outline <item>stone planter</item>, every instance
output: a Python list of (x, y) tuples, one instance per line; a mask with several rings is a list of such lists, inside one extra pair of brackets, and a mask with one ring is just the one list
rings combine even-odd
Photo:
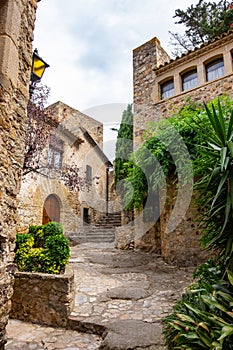
[(48, 325), (64, 327), (67, 325), (68, 318), (73, 308), (74, 296), (74, 274), (72, 269), (68, 267), (64, 274), (58, 275), (40, 273), (20, 272), (15, 273), (14, 293), (12, 299), (12, 307), (10, 317), (24, 321)]

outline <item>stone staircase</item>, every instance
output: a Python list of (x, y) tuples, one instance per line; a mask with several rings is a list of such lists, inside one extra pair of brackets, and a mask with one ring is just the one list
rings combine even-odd
[(95, 227), (102, 228), (113, 228), (121, 226), (121, 213), (119, 212), (115, 213), (109, 213), (107, 216), (106, 214), (101, 217), (97, 222), (96, 224), (95, 222)]
[(109, 243), (114, 242), (115, 238), (115, 228), (109, 228), (95, 227), (90, 225), (86, 225), (88, 226), (83, 227), (78, 230), (78, 232), (70, 233), (69, 234), (69, 238), (71, 242), (78, 243), (85, 243), (90, 242), (99, 243), (103, 242), (104, 243)]
[(69, 233), (69, 240), (74, 243), (85, 243), (89, 242), (100, 243), (109, 243), (114, 242), (115, 238), (115, 228), (121, 226), (121, 213), (113, 213), (101, 216), (101, 218), (94, 224), (87, 224), (81, 227), (79, 227), (77, 232)]

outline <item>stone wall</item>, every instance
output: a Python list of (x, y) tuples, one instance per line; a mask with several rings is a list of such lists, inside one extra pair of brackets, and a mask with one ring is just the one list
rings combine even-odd
[(208, 82), (189, 91), (184, 92), (180, 94), (154, 104), (152, 108), (146, 107), (139, 109), (137, 113), (135, 113), (134, 118), (134, 125), (135, 131), (134, 136), (134, 145), (136, 149), (140, 143), (141, 145), (143, 132), (147, 129), (148, 122), (153, 121), (159, 121), (170, 117), (175, 114), (186, 104), (191, 101), (202, 104), (203, 102), (207, 102), (219, 96), (224, 95), (228, 95), (233, 99), (233, 73), (228, 75), (220, 78), (213, 81)]
[(134, 100), (134, 105), (147, 105), (151, 103), (151, 94), (153, 89), (155, 76), (154, 69), (156, 67), (158, 67), (166, 62), (170, 61), (170, 58), (163, 48), (160, 45), (158, 38), (154, 38), (137, 48), (133, 52), (133, 65), (134, 69), (133, 74)]
[[(167, 191), (166, 202), (160, 216), (160, 225), (159, 229), (161, 238), (161, 253), (167, 263), (174, 263), (179, 266), (195, 266), (199, 265), (205, 261), (210, 257), (210, 253), (201, 248), (201, 242), (202, 232), (199, 226), (199, 212), (194, 203), (194, 195), (184, 215), (183, 212), (183, 208), (180, 208), (182, 212), (181, 215), (181, 220), (177, 226), (175, 221), (175, 229), (167, 230), (171, 223), (171, 216), (174, 210), (177, 198), (177, 189), (175, 179), (170, 179), (167, 184)], [(179, 220), (179, 207), (176, 210), (176, 220)]]
[[(55, 120), (59, 120), (59, 125), (56, 130), (51, 130), (63, 143), (62, 166), (78, 166), (79, 170), (79, 189), (71, 190), (59, 178), (60, 171), (48, 166), (48, 161), (49, 139), (45, 146), (42, 159), (44, 169), (41, 174), (31, 173), (24, 176), (19, 197), (19, 219), (17, 231), (21, 233), (27, 232), (29, 225), (38, 225), (42, 224), (43, 210), (45, 201), (48, 196), (52, 195), (56, 197), (59, 203), (60, 217), (60, 223), (63, 225), (65, 234), (68, 238), (74, 237), (76, 232), (83, 228), (83, 216), (84, 208), (88, 211), (89, 223), (94, 224), (96, 220), (96, 216), (93, 212), (98, 210), (100, 216), (106, 213), (106, 181), (108, 165), (108, 160), (101, 150), (103, 138), (103, 124), (67, 105), (59, 101), (48, 107), (49, 116)], [(86, 177), (86, 166), (91, 166), (92, 180), (87, 182)], [(109, 181), (109, 193), (111, 189), (111, 175), (108, 173)]]
[[(233, 98), (233, 65), (232, 61), (233, 53), (233, 30), (210, 42), (174, 60), (169, 60), (168, 56), (160, 46), (156, 37), (133, 51), (134, 57), (133, 63), (134, 75), (134, 151), (142, 144), (144, 131), (148, 128), (148, 122), (154, 122), (168, 118), (177, 113), (190, 100), (196, 103), (208, 102), (217, 97), (225, 94)], [(192, 198), (185, 214), (178, 211), (177, 222), (172, 230), (168, 230), (167, 226), (171, 220), (177, 198), (176, 188), (167, 182), (167, 189), (166, 200), (160, 205), (161, 211), (159, 222), (147, 228), (141, 214), (135, 211), (133, 240), (135, 247), (157, 250), (160, 246), (162, 255), (167, 261), (179, 264), (197, 264), (206, 258), (206, 253), (201, 250), (200, 243), (201, 232), (198, 230), (196, 222), (197, 217)], [(211, 81), (207, 81), (206, 70), (206, 64), (220, 58), (224, 61), (225, 74), (221, 77)], [(197, 70), (198, 86), (186, 91), (182, 91), (182, 75), (195, 68)], [(161, 84), (172, 79), (174, 83), (174, 96), (165, 99), (161, 98)], [(124, 236), (127, 243), (132, 237), (132, 230), (129, 238), (127, 230), (122, 229), (117, 237), (120, 241), (119, 245), (123, 247)], [(187, 194), (183, 189), (183, 198)], [(182, 215), (182, 221), (178, 217)]]
[(19, 191), (24, 150), (24, 141), (26, 118), (26, 109), (29, 96), (28, 89), (30, 77), (33, 32), (35, 19), (36, 8), (37, 4), (35, 0), (1, 0), (0, 5), (0, 86), (1, 91), (0, 100), (0, 151), (1, 155), (0, 170), (0, 248), (1, 252), (0, 259), (0, 349), (4, 349), (5, 337), (5, 326), (7, 322), (11, 304), (11, 298), (13, 290), (13, 277), (12, 272), (14, 253), (13, 255), (16, 229), (15, 229), (17, 218), (16, 210), (17, 208), (17, 195)]
[(20, 192), (19, 199), (18, 217), (17, 230), (18, 233), (27, 233), (30, 225), (42, 225), (43, 209), (46, 198), (51, 194), (55, 195), (59, 202), (60, 208), (60, 221), (63, 225), (65, 235), (76, 230), (78, 225), (80, 224), (80, 216), (81, 210), (78, 196), (70, 192), (61, 182), (56, 179), (51, 179), (41, 176), (35, 176), (35, 173), (32, 178), (29, 176), (23, 180)]
[(29, 322), (55, 326), (65, 327), (69, 316), (73, 308), (74, 296), (74, 275), (72, 270), (68, 267), (63, 275), (53, 275), (40, 273), (18, 272), (15, 273), (14, 293), (12, 299), (12, 308), (10, 316), (13, 318)]

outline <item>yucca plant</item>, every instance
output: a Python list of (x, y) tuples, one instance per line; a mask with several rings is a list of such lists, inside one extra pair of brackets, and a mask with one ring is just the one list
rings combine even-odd
[(233, 306), (233, 275), (228, 269), (227, 274), (228, 278), (227, 281), (220, 280), (215, 284), (208, 284), (208, 282), (198, 282), (190, 286), (187, 291), (182, 300), (177, 303), (173, 310), (172, 314), (164, 318), (165, 327), (164, 332), (167, 344), (169, 349), (176, 349), (203, 350), (207, 349), (214, 350), (233, 350), (233, 314), (232, 310)]
[(207, 208), (202, 219), (205, 227), (206, 234), (204, 238), (208, 248), (218, 251), (220, 260), (222, 260), (225, 266), (232, 270), (233, 254), (233, 231), (232, 227), (233, 211), (233, 109), (227, 112), (221, 105), (219, 100), (216, 108), (213, 103), (211, 107), (205, 105), (205, 109), (210, 123), (210, 130), (202, 130), (200, 123), (197, 128), (202, 132), (204, 140), (206, 138), (206, 146), (201, 146), (196, 162), (197, 166), (196, 168), (200, 179), (197, 186), (201, 192), (200, 199), (203, 207)]
[(195, 131), (200, 133), (202, 140), (195, 161), (195, 170), (198, 179), (197, 186), (199, 193), (199, 207), (204, 208), (201, 217), (205, 232), (203, 240), (207, 247), (216, 252), (216, 261), (202, 266), (201, 273), (197, 273), (198, 281), (189, 287), (184, 297), (175, 306), (171, 315), (164, 318), (164, 332), (167, 343), (169, 349), (209, 350), (233, 350), (233, 233), (232, 225), (233, 213), (233, 108), (227, 108), (219, 102), (210, 106), (205, 105), (205, 111), (209, 121), (209, 128), (202, 127), (201, 121), (194, 120)]

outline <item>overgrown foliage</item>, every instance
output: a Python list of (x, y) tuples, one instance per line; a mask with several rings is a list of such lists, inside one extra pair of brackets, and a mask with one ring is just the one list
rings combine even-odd
[(29, 234), (17, 234), (16, 238), (15, 259), (19, 271), (38, 272), (57, 274), (63, 272), (69, 258), (70, 252), (68, 240), (64, 236), (61, 224), (51, 222), (45, 225), (33, 226), (29, 226)]
[(124, 165), (128, 160), (133, 150), (133, 117), (132, 106), (133, 105), (129, 104), (124, 112), (123, 111), (122, 119), (118, 133), (117, 137), (116, 146), (115, 156), (114, 169), (114, 176), (115, 186), (117, 186), (118, 182), (126, 177), (126, 173)]
[(201, 266), (194, 277), (198, 278), (197, 282), (189, 287), (183, 298), (175, 306), (172, 313), (164, 319), (166, 339), (169, 349), (196, 349), (229, 350), (233, 349), (233, 314), (232, 310), (233, 302), (233, 241), (232, 236), (233, 202), (233, 140), (233, 109), (232, 102), (228, 99), (224, 105), (219, 100), (210, 106), (205, 106), (205, 112), (209, 122), (209, 129), (204, 128), (200, 119), (195, 121), (194, 126), (201, 136), (204, 142), (198, 147), (196, 156), (194, 161), (196, 173), (199, 177), (197, 185), (200, 194), (199, 204), (203, 209), (202, 221), (204, 230), (204, 243), (210, 249), (217, 252), (216, 259)]
[(169, 119), (154, 123), (149, 123), (147, 130), (144, 134), (144, 142), (140, 148), (130, 157), (129, 161), (124, 163), (124, 173), (127, 174), (125, 184), (124, 201), (129, 209), (135, 207), (140, 208), (143, 204), (148, 196), (149, 192), (155, 192), (160, 191), (167, 185), (166, 180), (172, 176), (175, 182), (178, 178), (183, 178), (183, 187), (192, 175), (193, 176), (191, 163), (187, 157), (194, 159), (197, 153), (197, 145), (204, 142), (200, 134), (195, 131), (195, 120), (202, 119), (202, 125), (208, 129), (208, 120), (205, 112), (203, 112), (203, 107), (188, 100), (186, 104), (179, 112)]
[(164, 331), (167, 343), (169, 349), (210, 350), (233, 350), (233, 314), (232, 310), (233, 300), (233, 274), (228, 270), (226, 280), (221, 280), (221, 272), (218, 267), (212, 263), (211, 264), (205, 263), (205, 275), (200, 275), (199, 281), (194, 284), (190, 285), (182, 299), (176, 305), (173, 310), (172, 314), (163, 319), (166, 326)]
[(176, 56), (195, 48), (223, 33), (228, 31), (233, 23), (233, 9), (231, 1), (223, 0), (217, 2), (200, 0), (197, 4), (189, 6), (186, 10), (176, 9), (174, 18), (179, 19), (174, 23), (184, 25), (186, 29), (183, 35), (178, 33), (170, 33), (172, 39), (171, 43), (175, 49), (173, 53)]

